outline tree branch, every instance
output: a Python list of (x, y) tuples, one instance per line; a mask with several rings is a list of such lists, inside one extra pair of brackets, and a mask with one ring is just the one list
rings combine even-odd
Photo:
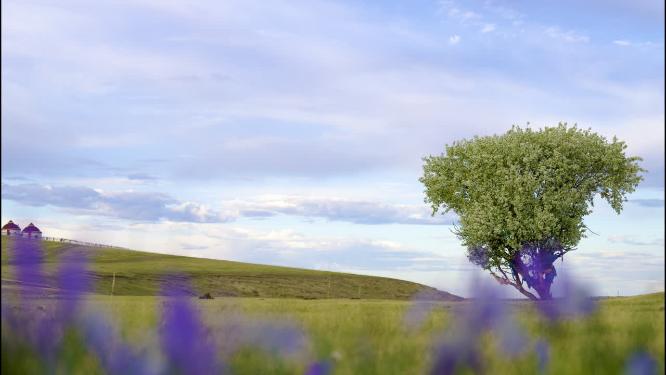
[(512, 282), (504, 271), (499, 267), (497, 267), (498, 271), (503, 275), (502, 277), (498, 276), (493, 270), (489, 269), (489, 271), (494, 278), (502, 285), (512, 285), (516, 289), (522, 294), (532, 300), (536, 300), (540, 299), (530, 292), (526, 290), (522, 287), (522, 284), (519, 279)]

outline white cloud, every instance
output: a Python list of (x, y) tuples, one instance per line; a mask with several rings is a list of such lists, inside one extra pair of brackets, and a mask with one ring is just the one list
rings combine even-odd
[(425, 205), (406, 205), (388, 204), (380, 202), (336, 198), (281, 196), (252, 200), (239, 200), (222, 202), (222, 210), (217, 210), (200, 203), (188, 201), (180, 201), (160, 192), (118, 191), (105, 191), (82, 186), (53, 186), (34, 184), (20, 184), (16, 185), (2, 184), (2, 198), (30, 206), (53, 206), (89, 215), (100, 215), (123, 219), (156, 222), (165, 220), (170, 221), (204, 223), (227, 222), (243, 218), (265, 218), (280, 215), (287, 215), (315, 219), (371, 225), (390, 224), (451, 225), (458, 220), (453, 214), (431, 216), (431, 209)]
[(14, 185), (2, 184), (2, 198), (21, 203), (25, 205), (38, 207), (50, 205), (81, 214), (95, 216), (105, 216), (129, 220), (150, 221), (167, 220), (181, 222), (196, 222), (200, 223), (213, 222), (224, 222), (231, 219), (201, 204), (192, 202), (181, 202), (165, 194), (153, 192), (125, 191), (116, 191), (112, 192), (81, 186), (54, 186), (34, 184), (26, 184)]
[[(25, 18), (35, 12), (52, 21), (40, 24), (54, 32), (12, 26), (12, 34), (2, 36), (12, 44), (2, 52), (9, 64), (3, 88), (10, 125), (3, 125), (3, 171), (15, 174), (17, 170), (38, 175), (77, 173), (93, 170), (99, 174), (119, 172), (111, 168), (132, 168), (134, 161), (116, 157), (120, 153), (132, 157), (164, 155), (163, 150), (178, 149), (192, 157), (168, 156), (158, 172), (146, 168), (145, 173), (186, 180), (250, 177), (347, 175), (386, 168), (413, 168), (421, 156), (458, 137), (504, 130), (512, 123), (570, 113), (578, 119), (593, 100), (605, 108), (629, 108), (587, 95), (577, 80), (565, 97), (513, 70), (523, 61), (502, 57), (503, 64), (478, 75), (473, 67), (458, 69), (454, 60), (438, 65), (411, 57), (441, 54), (442, 40), (408, 23), (399, 25), (360, 20), (353, 7), (316, 4), (310, 7), (277, 7), (280, 17), (271, 17), (272, 2), (263, 9), (255, 4), (250, 12), (238, 12), (237, 3), (200, 3), (192, 8), (146, 2), (119, 12), (120, 7), (106, 6), (108, 17), (99, 17), (92, 8), (70, 7), (77, 17), (64, 18), (50, 8), (15, 12)], [(163, 38), (150, 35), (126, 43), (112, 19), (145, 12), (145, 7), (157, 7), (156, 22), (166, 13), (178, 20)], [(450, 2), (458, 14), (474, 20), (465, 25), (476, 30), (505, 23), (505, 11), (486, 6), (468, 11)], [(565, 81), (583, 69), (599, 71), (592, 58), (579, 61), (574, 70), (557, 57), (550, 59), (555, 70), (544, 64), (533, 64)], [(317, 22), (321, 5), (335, 21), (322, 32), (302, 32)], [(47, 149), (22, 136), (22, 130), (61, 145)], [(461, 46), (462, 30), (443, 41), (481, 54), (468, 40)], [(25, 75), (12, 61), (26, 59), (41, 67)], [(288, 129), (285, 124), (307, 125), (309, 137)], [(228, 134), (227, 129), (240, 122), (249, 130), (244, 134)], [(550, 30), (566, 39), (580, 40), (576, 33)], [(56, 111), (42, 103), (55, 103), (62, 97), (63, 110)], [(539, 38), (532, 46), (543, 45), (544, 33), (537, 33)], [(329, 36), (333, 33), (350, 42), (342, 43)], [(419, 51), (413, 54), (395, 52), (404, 49)], [(642, 98), (628, 103), (648, 103)], [(541, 27), (532, 22), (527, 30)], [(381, 40), (391, 40), (389, 49)], [(263, 71), (260, 79), (253, 69)], [(492, 38), (504, 38), (496, 31)], [(24, 5), (10, 2), (15, 9)], [(73, 99), (86, 98), (85, 104)], [(416, 50), (413, 41), (420, 40)]]
[(664, 238), (656, 238), (648, 240), (634, 236), (618, 235), (614, 235), (608, 237), (609, 242), (614, 243), (619, 243), (628, 245), (643, 246), (664, 246)]
[(615, 45), (622, 47), (660, 47), (663, 45), (662, 44), (649, 41), (641, 42), (634, 42), (626, 40), (614, 40), (612, 43)]
[(663, 208), (664, 206), (664, 199), (630, 199), (628, 202), (632, 204), (636, 204), (636, 205), (644, 207), (657, 208)]
[(481, 29), (481, 33), (486, 33), (493, 32), (496, 28), (497, 27), (493, 24), (485, 24)]
[(452, 214), (431, 216), (431, 209), (425, 205), (405, 205), (387, 204), (378, 202), (325, 197), (313, 197), (284, 196), (263, 199), (227, 202), (222, 204), (228, 212), (237, 212), (238, 216), (247, 217), (269, 217), (277, 215), (287, 215), (300, 216), (306, 218), (374, 225), (383, 224), (451, 225), (457, 221), (456, 216)]
[(470, 21), (474, 21), (483, 18), (479, 13), (466, 9), (462, 8), (452, 1), (440, 1), (439, 6), (439, 11), (446, 14), (450, 18), (462, 23), (466, 23)]
[(561, 40), (568, 43), (585, 43), (589, 42), (590, 38), (573, 30), (564, 31), (557, 27), (549, 27), (544, 30), (546, 35), (554, 39)]
[(118, 228), (95, 228), (89, 225), (85, 228), (68, 222), (43, 223), (42, 228), (47, 235), (122, 246), (134, 249), (209, 258), (308, 268), (331, 269), (342, 271), (356, 270), (360, 273), (371, 271), (397, 272), (401, 270), (443, 271), (460, 268), (460, 261), (466, 262), (462, 253), (443, 254), (406, 245), (400, 242), (371, 238), (356, 238), (315, 235), (308, 235), (291, 229), (263, 230), (216, 223), (198, 224), (166, 221), (157, 223), (137, 223), (125, 227), (122, 236), (118, 236)]

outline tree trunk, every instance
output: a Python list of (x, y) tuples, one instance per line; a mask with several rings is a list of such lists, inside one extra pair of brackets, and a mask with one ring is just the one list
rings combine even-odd
[[(543, 259), (532, 259), (530, 267), (522, 261), (520, 254), (516, 254), (511, 263), (512, 272), (517, 284), (516, 287), (522, 294), (527, 296), (532, 299), (548, 300), (552, 299), (550, 289), (556, 273), (553, 264), (542, 264)], [(532, 293), (526, 292), (522, 286), (521, 277), (527, 284), (527, 286), (537, 292), (539, 298), (534, 297)], [(525, 292), (530, 294), (529, 296)]]

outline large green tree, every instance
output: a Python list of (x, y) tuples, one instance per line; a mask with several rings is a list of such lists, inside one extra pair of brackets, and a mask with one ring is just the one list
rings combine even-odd
[(512, 285), (520, 292), (531, 299), (551, 299), (550, 287), (556, 275), (553, 263), (575, 248), (587, 230), (582, 218), (591, 213), (595, 196), (600, 195), (619, 215), (627, 194), (632, 193), (642, 178), (639, 173), (646, 171), (637, 164), (642, 158), (625, 155), (626, 144), (615, 137), (611, 141), (591, 131), (561, 123), (557, 126), (534, 130), (515, 126), (503, 135), (479, 137), (458, 141), (446, 146), (443, 155), (424, 157), (424, 173), (420, 180), (425, 186), (425, 201), (431, 204), (434, 213), (453, 211), (461, 218), (455, 231), (468, 251), (469, 260), (489, 271), (500, 283)]

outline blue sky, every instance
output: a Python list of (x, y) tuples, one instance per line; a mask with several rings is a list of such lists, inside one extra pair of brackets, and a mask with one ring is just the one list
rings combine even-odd
[(450, 228), (455, 216), (430, 217), (419, 181), (422, 156), (441, 153), (445, 144), (461, 138), (502, 133), (514, 124), (540, 127), (566, 121), (627, 142), (629, 154), (641, 156), (648, 174), (619, 217), (602, 201), (585, 223), (597, 234), (590, 234), (560, 267), (594, 284), (598, 294), (635, 294), (664, 289), (664, 24), (662, 1), (416, 1), (412, 2), (232, 1), (2, 1), (2, 221), (35, 222), (48, 235), (109, 243), (142, 250), (390, 276), (421, 282), (464, 295), (466, 283), (475, 272)]

